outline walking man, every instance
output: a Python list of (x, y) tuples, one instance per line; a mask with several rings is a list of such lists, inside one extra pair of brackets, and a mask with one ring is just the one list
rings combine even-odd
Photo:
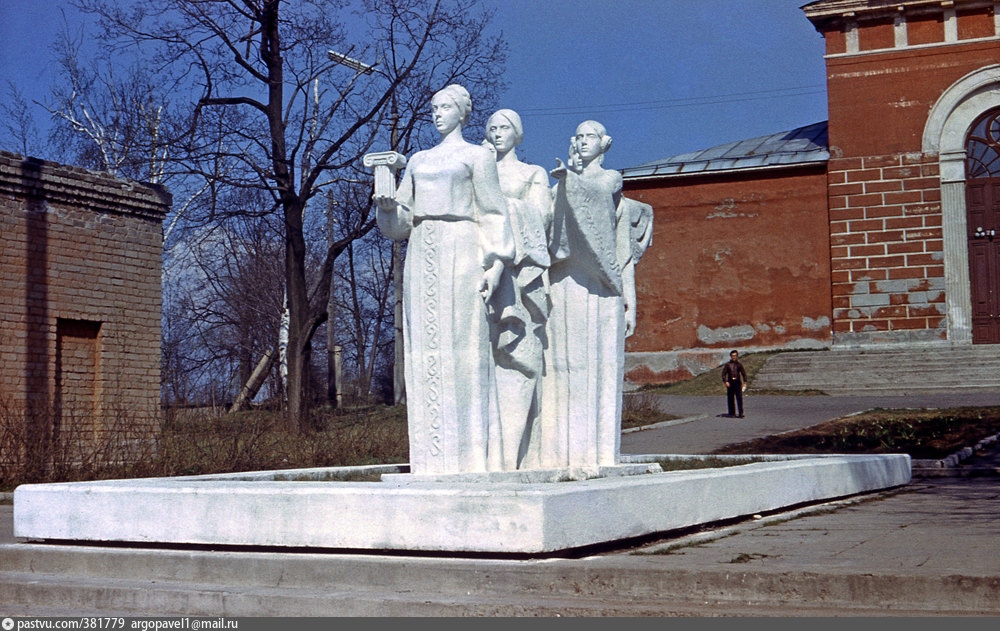
[(734, 417), (738, 408), (738, 418), (744, 418), (742, 393), (745, 388), (747, 377), (743, 366), (738, 360), (738, 351), (734, 350), (730, 352), (730, 361), (724, 365), (722, 373), (722, 378), (727, 390), (727, 395), (728, 417)]

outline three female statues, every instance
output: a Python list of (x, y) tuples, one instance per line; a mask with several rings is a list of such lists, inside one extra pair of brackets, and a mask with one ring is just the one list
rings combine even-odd
[(634, 264), (648, 243), (652, 208), (621, 198), (621, 175), (600, 166), (611, 139), (601, 125), (591, 120), (579, 125), (570, 150), (579, 152), (577, 161), (551, 171), (558, 183), (551, 190), (545, 169), (519, 161), (515, 148), (524, 136), (520, 117), (512, 110), (500, 110), (489, 117), (484, 145), (469, 144), (461, 134), (472, 105), (467, 90), (454, 84), (436, 93), (431, 103), (433, 122), (442, 139), (434, 148), (416, 153), (410, 160), (395, 194), (376, 193), (378, 225), (388, 238), (409, 240), (404, 273), (403, 305), (404, 355), (411, 472), (425, 474), (612, 465), (618, 457), (625, 339), (635, 326)]

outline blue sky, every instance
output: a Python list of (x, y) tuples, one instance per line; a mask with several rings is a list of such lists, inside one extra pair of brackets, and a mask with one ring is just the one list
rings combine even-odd
[[(519, 111), (525, 126), (525, 140), (520, 151), (522, 158), (549, 168), (564, 156), (576, 124), (591, 117), (605, 124), (614, 140), (604, 166), (622, 168), (731, 141), (784, 131), (827, 119), (822, 39), (799, 9), (807, 0), (486, 0), (499, 9), (495, 23), (509, 41), (510, 50), (504, 78), (510, 86), (499, 105)], [(8, 80), (18, 84), (28, 98), (43, 99), (52, 84), (50, 45), (59, 29), (61, 0), (0, 0), (0, 94), (5, 95)], [(481, 130), (466, 131), (468, 140), (479, 141)]]

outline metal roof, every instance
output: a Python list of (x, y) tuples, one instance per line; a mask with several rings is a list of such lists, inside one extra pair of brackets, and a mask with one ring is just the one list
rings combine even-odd
[(640, 179), (664, 176), (706, 173), (725, 171), (782, 167), (826, 162), (829, 158), (827, 131), (828, 123), (824, 121), (789, 131), (751, 139), (733, 142), (702, 150), (659, 160), (620, 170), (625, 179)]

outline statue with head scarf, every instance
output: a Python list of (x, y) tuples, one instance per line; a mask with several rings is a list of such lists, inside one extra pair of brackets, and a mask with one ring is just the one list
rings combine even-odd
[(508, 201), (508, 214), (515, 245), (514, 264), (499, 284), (492, 307), (499, 315), (495, 351), (502, 431), (504, 436), (505, 460), (510, 468), (526, 468), (533, 464), (528, 456), (528, 442), (539, 412), (545, 326), (548, 313), (547, 270), (549, 263), (547, 236), (551, 213), (551, 200), (548, 175), (542, 167), (521, 162), (515, 148), (523, 142), (524, 130), (520, 116), (512, 109), (500, 109), (490, 117), (485, 128), (485, 142), (495, 153), (501, 189)]
[(499, 184), (496, 162), (490, 150), (465, 141), (461, 133), (472, 107), (468, 92), (461, 86), (451, 85), (434, 94), (431, 104), (433, 123), (442, 138), (437, 145), (410, 157), (395, 194), (376, 193), (378, 226), (391, 239), (409, 239), (404, 269), (403, 298), (404, 377), (406, 386), (411, 473), (422, 474), (462, 473), (504, 470), (493, 348), (495, 322), (490, 319), (487, 305), (516, 253), (508, 218), (507, 203)]

